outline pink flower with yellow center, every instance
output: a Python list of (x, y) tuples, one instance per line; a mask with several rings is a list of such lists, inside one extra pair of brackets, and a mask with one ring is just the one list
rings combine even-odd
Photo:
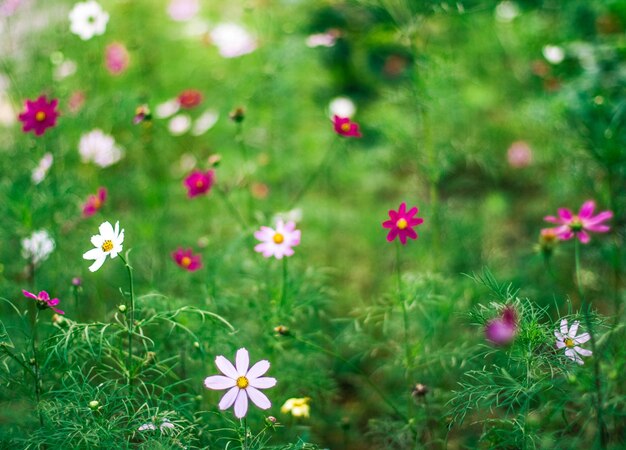
[(411, 208), (407, 213), (406, 208), (406, 203), (403, 202), (399, 207), (398, 211), (390, 210), (389, 215), (390, 219), (382, 223), (383, 228), (389, 228), (390, 230), (387, 236), (387, 241), (392, 242), (397, 236), (401, 242), (404, 246), (407, 242), (407, 238), (414, 239), (418, 238), (416, 231), (412, 228), (423, 223), (423, 219), (418, 217), (414, 217), (418, 212), (418, 208), (416, 207)]
[(106, 200), (107, 196), (107, 191), (105, 187), (100, 187), (96, 195), (89, 195), (87, 200), (83, 206), (83, 217), (89, 217), (95, 214), (104, 204)]
[(561, 208), (558, 211), (558, 217), (552, 216), (547, 216), (543, 219), (548, 222), (556, 224), (561, 226), (553, 228), (559, 240), (568, 240), (577, 237), (581, 243), (586, 244), (590, 241), (590, 236), (588, 232), (604, 233), (610, 231), (610, 226), (603, 223), (613, 217), (613, 213), (609, 210), (601, 212), (595, 216), (593, 214), (595, 207), (595, 202), (591, 200), (584, 202), (577, 214), (573, 214), (569, 209)]
[(184, 250), (179, 247), (176, 251), (172, 253), (172, 257), (178, 266), (190, 272), (198, 270), (202, 267), (201, 259), (201, 255), (193, 255), (192, 249), (188, 249)]
[(272, 256), (281, 260), (284, 256), (292, 256), (294, 253), (293, 247), (299, 245), (301, 237), (301, 232), (295, 228), (296, 226), (295, 222), (289, 221), (286, 223), (279, 219), (276, 225), (276, 230), (270, 227), (264, 226), (254, 233), (255, 238), (262, 242), (253, 247), (255, 251), (262, 253), (264, 257), (268, 258)]
[(188, 188), (188, 197), (192, 198), (209, 192), (215, 182), (215, 174), (214, 170), (208, 170), (206, 173), (198, 170), (194, 170), (184, 181), (184, 185)]
[(50, 299), (49, 295), (46, 291), (42, 291), (36, 295), (32, 293), (25, 290), (22, 290), (24, 296), (33, 299), (37, 301), (37, 307), (42, 310), (49, 308), (56, 312), (58, 314), (64, 314), (64, 311), (57, 309), (56, 307), (59, 303), (59, 298)]
[(25, 109), (18, 117), (21, 122), (23, 122), (23, 131), (27, 132), (32, 130), (36, 136), (42, 135), (47, 129), (55, 126), (59, 113), (56, 109), (58, 103), (58, 99), (52, 99), (49, 103), (46, 97), (42, 95), (36, 101), (26, 100), (25, 105)]
[(334, 130), (340, 135), (348, 137), (352, 137), (361, 138), (362, 136), (359, 130), (359, 126), (356, 122), (352, 122), (350, 118), (344, 118), (334, 115), (333, 120)]

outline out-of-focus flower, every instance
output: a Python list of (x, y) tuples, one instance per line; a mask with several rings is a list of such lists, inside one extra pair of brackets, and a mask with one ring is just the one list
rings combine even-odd
[(241, 56), (253, 52), (257, 47), (256, 40), (242, 27), (233, 23), (221, 23), (210, 31), (210, 37), (213, 44), (217, 46), (220, 55), (226, 58), (232, 58)]
[(310, 407), (309, 403), (311, 399), (308, 397), (303, 398), (291, 398), (286, 401), (281, 407), (281, 413), (286, 414), (291, 413), (292, 416), (297, 417), (310, 418)]
[(46, 152), (38, 164), (38, 166), (32, 171), (31, 178), (34, 184), (36, 185), (42, 182), (45, 178), (52, 164), (54, 159), (52, 153)]
[(393, 210), (389, 210), (389, 215), (390, 219), (382, 223), (383, 228), (389, 228), (390, 230), (387, 236), (387, 241), (392, 242), (398, 236), (401, 242), (404, 246), (407, 242), (407, 238), (416, 239), (419, 237), (413, 228), (423, 223), (423, 219), (418, 217), (414, 217), (418, 212), (418, 208), (416, 207), (411, 208), (407, 213), (406, 208), (406, 204), (404, 201), (399, 207), (398, 211)]
[(303, 210), (300, 208), (295, 208), (290, 210), (276, 213), (273, 217), (273, 221), (282, 220), (286, 222), (292, 221), (298, 223), (302, 221), (303, 217)]
[(269, 187), (264, 183), (255, 182), (250, 185), (250, 191), (253, 197), (257, 199), (266, 199), (269, 193)]
[(585, 343), (590, 339), (590, 333), (584, 333), (577, 336), (579, 326), (579, 322), (575, 320), (568, 331), (568, 323), (567, 319), (562, 319), (560, 325), (560, 331), (555, 329), (554, 333), (556, 338), (556, 347), (560, 349), (565, 348), (565, 354), (566, 356), (580, 365), (585, 364), (580, 356), (592, 356), (592, 351), (581, 348), (579, 345)]
[(156, 426), (151, 422), (149, 422), (141, 425), (138, 429), (138, 431), (152, 431), (156, 430)]
[(550, 256), (557, 245), (558, 245), (559, 239), (557, 235), (557, 228), (547, 228), (541, 230), (539, 238), (539, 250), (546, 256)]
[(98, 401), (97, 400), (93, 400), (88, 403), (89, 408), (93, 410), (98, 409), (99, 405), (100, 405)]
[(22, 245), (22, 256), (34, 264), (37, 264), (46, 260), (55, 248), (55, 242), (46, 230), (39, 230), (32, 233), (30, 237), (22, 239), (21, 243)]
[(62, 62), (56, 67), (54, 71), (53, 76), (56, 81), (60, 81), (76, 73), (77, 65), (75, 61), (69, 59)]
[(107, 191), (105, 187), (100, 187), (96, 195), (89, 195), (82, 209), (83, 217), (89, 217), (96, 213), (104, 204), (106, 200), (107, 196)]
[(238, 123), (242, 123), (245, 118), (245, 108), (240, 106), (239, 106), (229, 113), (229, 117), (233, 122)]
[(191, 127), (192, 122), (190, 117), (186, 114), (178, 114), (172, 118), (169, 122), (168, 127), (169, 130), (172, 135), (177, 136), (181, 135), (187, 132)]
[(187, 187), (188, 193), (188, 197), (192, 198), (209, 192), (215, 182), (215, 170), (210, 170), (203, 172), (195, 169), (191, 174), (186, 177), (183, 184)]
[(338, 37), (338, 33), (329, 32), (321, 33), (309, 35), (306, 40), (306, 45), (311, 48), (320, 47), (333, 47), (335, 44)]
[[(161, 432), (165, 432), (168, 430), (174, 429), (175, 425), (168, 420), (167, 418), (163, 418), (159, 428)], [(138, 431), (155, 431), (157, 428), (152, 421), (141, 425), (138, 429)]]
[(72, 280), (72, 285), (75, 287), (80, 287), (82, 283), (81, 278), (77, 277), (74, 277)]
[(415, 398), (424, 397), (429, 391), (428, 387), (426, 385), (419, 383), (417, 383), (412, 390), (411, 395)]
[(186, 21), (190, 20), (196, 16), (199, 10), (200, 5), (198, 0), (171, 0), (167, 8), (167, 12), (172, 19), (176, 21)]
[(504, 309), (499, 317), (493, 319), (488, 322), (485, 327), (485, 334), (487, 339), (491, 342), (497, 345), (505, 345), (511, 342), (516, 336), (518, 328), (518, 322), (517, 313), (512, 305), (508, 305)]
[(229, 389), (220, 401), (218, 406), (222, 410), (229, 409), (234, 403), (234, 413), (237, 418), (244, 418), (248, 409), (248, 397), (258, 407), (265, 410), (271, 408), (271, 403), (265, 394), (258, 390), (274, 387), (278, 381), (272, 377), (263, 377), (271, 365), (268, 360), (261, 360), (249, 368), (249, 355), (245, 347), (237, 350), (235, 367), (223, 356), (217, 356), (215, 362), (217, 367), (224, 376), (220, 375), (210, 376), (205, 379), (204, 384), (208, 389), (219, 390)]
[(581, 243), (586, 244), (590, 241), (590, 236), (588, 232), (606, 233), (610, 230), (610, 226), (603, 223), (613, 217), (613, 212), (609, 210), (600, 213), (595, 216), (593, 214), (595, 207), (595, 202), (591, 200), (587, 200), (581, 207), (577, 215), (573, 214), (569, 209), (561, 208), (558, 211), (558, 217), (552, 216), (547, 216), (543, 219), (548, 222), (560, 225), (554, 229), (557, 235), (560, 240), (568, 240), (577, 237)]
[(177, 99), (171, 99), (156, 106), (156, 116), (159, 118), (166, 118), (170, 117), (180, 110), (180, 105)]
[(42, 310), (50, 308), (58, 314), (63, 314), (65, 312), (55, 307), (59, 304), (59, 299), (55, 298), (51, 299), (49, 295), (46, 291), (41, 291), (36, 295), (32, 293), (25, 290), (22, 290), (24, 296), (28, 298), (34, 299), (37, 303), (37, 307)]
[(202, 102), (203, 98), (202, 93), (195, 89), (188, 89), (181, 92), (177, 98), (179, 104), (181, 108), (187, 109), (191, 109), (196, 107)]
[(55, 313), (55, 314), (52, 315), (51, 320), (52, 324), (58, 326), (63, 326), (65, 322), (66, 319), (61, 315)]
[(71, 113), (75, 114), (81, 109), (84, 104), (85, 100), (85, 95), (83, 91), (74, 91), (71, 95), (68, 101), (68, 107)]
[(192, 272), (202, 268), (201, 257), (200, 255), (194, 255), (191, 248), (184, 250), (179, 247), (176, 251), (172, 253), (172, 257), (178, 266), (188, 271)]
[(215, 125), (219, 117), (218, 112), (213, 110), (207, 110), (195, 120), (191, 133), (191, 134), (195, 136), (199, 136), (205, 133)]
[(350, 118), (343, 118), (336, 115), (332, 117), (333, 119), (334, 130), (340, 135), (347, 137), (354, 137), (358, 138), (362, 137), (362, 136), (359, 130), (359, 126), (356, 122), (352, 122)]
[(274, 328), (274, 332), (282, 336), (287, 336), (291, 333), (290, 332), (289, 328), (283, 325), (279, 325), (275, 327)]
[(26, 132), (33, 130), (36, 136), (39, 136), (43, 134), (47, 128), (54, 127), (59, 114), (56, 109), (58, 104), (58, 99), (53, 99), (48, 102), (46, 96), (42, 95), (36, 101), (26, 100), (25, 105), (25, 110), (18, 116), (19, 120), (23, 122), (23, 131)]
[(116, 163), (122, 158), (123, 154), (122, 148), (116, 145), (114, 138), (98, 129), (92, 131), (82, 135), (79, 144), (79, 152), (83, 163), (92, 162), (103, 168), (107, 167)]
[(527, 166), (531, 164), (533, 155), (532, 150), (528, 144), (524, 141), (515, 141), (510, 146), (507, 151), (507, 159), (510, 166), (516, 168), (522, 168)]
[(109, 18), (109, 16), (95, 0), (84, 2), (76, 3), (69, 14), (70, 26), (70, 31), (74, 34), (78, 35), (82, 40), (90, 40), (93, 36), (104, 34)]
[(545, 59), (550, 63), (554, 65), (558, 65), (564, 60), (565, 56), (565, 52), (561, 47), (553, 45), (547, 45), (542, 48), (542, 53)]
[[(7, 127), (13, 126), (16, 121), (16, 112), (14, 107), (8, 96), (2, 92), (2, 88), (0, 88), (0, 125)], [(1, 77), (0, 80), (1, 83)]]
[(278, 259), (282, 259), (285, 256), (292, 256), (294, 253), (293, 247), (300, 244), (301, 234), (300, 230), (297, 230), (295, 222), (291, 221), (285, 223), (279, 219), (276, 224), (276, 229), (264, 226), (254, 233), (255, 238), (261, 242), (254, 247), (254, 251), (262, 253), (264, 257), (268, 258), (273, 256)]
[(21, 4), (23, 0), (0, 0), (0, 16), (8, 17), (12, 16)]
[(152, 119), (152, 115), (150, 109), (147, 104), (146, 106), (145, 104), (137, 107), (135, 111), (135, 115), (133, 119), (133, 123), (136, 125), (140, 123), (145, 121), (149, 121)]
[(87, 260), (94, 260), (94, 263), (88, 268), (92, 272), (97, 271), (104, 263), (108, 255), (111, 259), (115, 258), (123, 249), (124, 233), (124, 229), (119, 230), (119, 222), (116, 222), (115, 229), (108, 221), (101, 224), (99, 229), (100, 234), (91, 236), (91, 242), (95, 248), (90, 250), (83, 254), (83, 258)]
[(121, 75), (128, 67), (130, 59), (130, 56), (125, 46), (122, 43), (116, 42), (108, 45), (105, 50), (105, 68), (113, 75)]
[(495, 16), (497, 21), (504, 23), (508, 23), (513, 21), (519, 14), (519, 9), (516, 3), (506, 0), (501, 2), (496, 6), (495, 11)]
[(356, 112), (356, 107), (354, 103), (350, 98), (346, 97), (336, 97), (331, 100), (329, 104), (329, 111), (331, 118), (336, 116), (346, 118), (351, 118)]

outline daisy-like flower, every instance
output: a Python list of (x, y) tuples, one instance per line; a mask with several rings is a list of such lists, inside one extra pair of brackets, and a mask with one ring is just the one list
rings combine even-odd
[(89, 196), (82, 209), (83, 213), (83, 217), (89, 217), (95, 214), (103, 205), (106, 200), (107, 196), (107, 191), (105, 187), (100, 187), (96, 195), (89, 195)]
[(124, 233), (124, 229), (119, 230), (119, 222), (116, 222), (115, 229), (108, 221), (101, 224), (99, 229), (100, 234), (91, 236), (91, 241), (95, 248), (84, 253), (83, 258), (87, 260), (95, 260), (93, 264), (88, 268), (92, 272), (97, 271), (104, 263), (107, 256), (114, 258), (122, 251), (123, 247)]
[(121, 43), (115, 42), (107, 46), (105, 50), (105, 68), (113, 75), (121, 75), (128, 67), (130, 58), (129, 54), (125, 46)]
[(109, 16), (96, 1), (90, 0), (91, 1), (77, 3), (69, 13), (70, 27), (70, 31), (74, 34), (78, 35), (82, 40), (90, 40), (93, 36), (104, 34), (109, 18)]
[(211, 42), (216, 45), (221, 56), (227, 58), (232, 58), (241, 56), (253, 52), (257, 47), (256, 40), (242, 27), (233, 23), (220, 23), (210, 33)]
[(27, 132), (32, 130), (36, 136), (42, 135), (47, 129), (55, 126), (59, 113), (56, 109), (58, 103), (58, 99), (52, 99), (49, 102), (44, 94), (34, 101), (28, 100), (25, 101), (25, 109), (18, 117), (23, 124), (23, 131)]
[(176, 251), (172, 253), (172, 257), (178, 266), (190, 272), (198, 270), (202, 267), (201, 259), (201, 255), (193, 255), (192, 249), (188, 249), (184, 250), (179, 247)]
[(273, 256), (278, 259), (282, 259), (285, 256), (292, 256), (294, 253), (293, 247), (299, 245), (301, 237), (301, 231), (297, 230), (295, 222), (289, 221), (285, 223), (279, 219), (276, 223), (276, 229), (264, 226), (254, 233), (255, 238), (262, 242), (253, 247), (255, 251), (262, 253), (265, 258)]
[(609, 210), (601, 212), (595, 216), (593, 215), (595, 207), (595, 203), (592, 199), (584, 203), (577, 214), (573, 214), (569, 209), (561, 208), (558, 211), (558, 217), (552, 216), (547, 216), (543, 219), (548, 222), (560, 225), (554, 229), (557, 235), (560, 240), (568, 240), (577, 237), (581, 243), (586, 244), (590, 241), (590, 236), (588, 232), (604, 233), (610, 231), (610, 226), (603, 223), (613, 217), (613, 212)]
[(359, 125), (347, 117), (342, 117), (335, 115), (333, 117), (333, 123), (335, 132), (343, 136), (348, 137), (352, 137), (361, 138), (362, 136), (359, 130)]
[(217, 356), (215, 362), (222, 375), (209, 376), (205, 379), (204, 384), (208, 389), (219, 390), (229, 389), (219, 402), (219, 407), (222, 411), (234, 405), (234, 413), (237, 418), (244, 418), (248, 409), (248, 397), (258, 407), (265, 410), (271, 408), (271, 401), (258, 389), (267, 389), (275, 386), (277, 381), (274, 377), (262, 377), (268, 370), (271, 364), (266, 360), (261, 360), (249, 368), (249, 353), (244, 347), (236, 352), (236, 365), (234, 366), (223, 356)]
[(215, 182), (215, 170), (210, 170), (203, 172), (195, 169), (191, 174), (187, 176), (183, 184), (188, 188), (188, 197), (192, 198), (209, 192)]
[(82, 135), (79, 142), (79, 152), (81, 157), (81, 161), (85, 163), (92, 162), (101, 167), (105, 168), (116, 163), (122, 158), (123, 154), (122, 148), (116, 145), (114, 138), (98, 129), (92, 131)]
[(22, 289), (23, 294), (25, 297), (33, 299), (37, 301), (37, 307), (42, 310), (50, 308), (58, 314), (64, 315), (64, 311), (56, 308), (59, 303), (59, 299), (57, 298), (51, 299), (49, 295), (46, 291), (42, 291), (36, 295), (32, 293)]
[(565, 354), (566, 356), (580, 365), (584, 364), (581, 356), (592, 356), (592, 351), (581, 348), (579, 345), (589, 341), (590, 337), (590, 333), (584, 333), (577, 336), (579, 325), (579, 321), (574, 321), (568, 331), (568, 323), (567, 319), (562, 319), (560, 325), (560, 331), (555, 329), (556, 344), (557, 348), (561, 349), (565, 348)]
[(21, 243), (22, 245), (22, 256), (26, 259), (30, 261), (35, 265), (47, 259), (54, 249), (55, 247), (55, 242), (46, 230), (39, 230), (32, 233), (30, 237), (22, 239)]
[(502, 312), (500, 316), (489, 321), (485, 328), (485, 334), (487, 339), (493, 343), (499, 345), (504, 345), (509, 343), (514, 339), (516, 334), (517, 334), (518, 324), (517, 314), (515, 310), (512, 306), (507, 306)]
[(413, 228), (414, 227), (423, 223), (423, 219), (418, 217), (414, 217), (418, 212), (418, 208), (416, 207), (411, 208), (407, 213), (406, 208), (406, 203), (403, 202), (399, 207), (398, 211), (390, 210), (389, 215), (390, 219), (382, 223), (383, 228), (389, 228), (390, 230), (387, 236), (387, 240), (391, 242), (398, 236), (403, 245), (407, 243), (407, 238), (413, 239), (417, 239), (418, 235)]
[(310, 414), (310, 407), (309, 403), (311, 399), (308, 396), (303, 398), (290, 398), (283, 404), (281, 408), (281, 412), (285, 414), (290, 413), (295, 417), (309, 418)]

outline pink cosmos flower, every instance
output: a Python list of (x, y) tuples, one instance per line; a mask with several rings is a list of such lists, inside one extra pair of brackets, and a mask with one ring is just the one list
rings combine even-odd
[(248, 409), (248, 397), (258, 407), (265, 410), (271, 408), (271, 401), (258, 389), (266, 389), (276, 386), (277, 380), (273, 377), (262, 377), (270, 367), (270, 363), (266, 360), (261, 360), (249, 368), (249, 353), (244, 347), (236, 352), (236, 367), (223, 356), (217, 356), (215, 362), (222, 375), (208, 376), (203, 383), (208, 389), (219, 390), (229, 389), (219, 402), (219, 408), (223, 410), (228, 409), (234, 404), (234, 413), (237, 418), (244, 418)]
[(577, 336), (579, 326), (579, 322), (575, 320), (568, 331), (568, 323), (567, 319), (562, 319), (560, 325), (560, 331), (555, 329), (556, 344), (557, 348), (561, 349), (565, 348), (565, 354), (566, 356), (580, 365), (585, 364), (580, 356), (591, 356), (593, 352), (578, 346), (588, 341), (591, 337), (589, 333), (584, 333)]
[(413, 228), (414, 227), (423, 223), (423, 219), (418, 217), (414, 217), (418, 212), (418, 208), (416, 207), (411, 208), (407, 213), (406, 208), (406, 203), (403, 202), (399, 207), (398, 211), (390, 210), (389, 215), (390, 219), (382, 223), (383, 228), (389, 228), (390, 230), (387, 236), (387, 240), (391, 242), (398, 236), (403, 245), (405, 245), (407, 241), (407, 237), (411, 239), (417, 239), (418, 235)]
[(53, 99), (48, 103), (46, 96), (42, 95), (36, 101), (26, 100), (25, 103), (25, 111), (18, 115), (19, 120), (23, 122), (23, 131), (26, 132), (33, 130), (36, 136), (39, 136), (43, 134), (47, 128), (54, 127), (59, 114), (56, 108), (58, 104), (58, 99)]
[(180, 93), (177, 99), (179, 104), (181, 108), (187, 109), (191, 109), (197, 106), (202, 102), (203, 98), (202, 94), (200, 91), (193, 89), (187, 89)]
[(295, 228), (296, 226), (295, 222), (291, 221), (285, 223), (280, 218), (277, 222), (275, 230), (266, 226), (262, 226), (259, 230), (254, 233), (255, 238), (262, 242), (253, 247), (255, 251), (262, 253), (265, 258), (273, 256), (278, 259), (282, 259), (285, 256), (291, 256), (295, 253), (292, 247), (299, 245), (301, 237), (301, 232)]
[(130, 57), (126, 47), (121, 43), (115, 42), (107, 46), (105, 52), (105, 65), (107, 70), (113, 75), (120, 75), (127, 69)]
[(184, 180), (184, 184), (188, 190), (188, 197), (191, 198), (195, 197), (199, 195), (206, 194), (212, 187), (215, 182), (215, 174), (214, 170), (209, 170), (205, 173), (199, 170), (195, 170)]
[(351, 137), (361, 138), (362, 136), (359, 130), (359, 126), (356, 122), (352, 122), (350, 118), (344, 118), (334, 115), (333, 119), (333, 123), (335, 131), (342, 136)]
[(515, 141), (510, 146), (507, 151), (507, 159), (510, 166), (514, 168), (522, 168), (528, 166), (532, 163), (533, 155), (531, 147), (524, 141)]
[(587, 244), (590, 240), (589, 232), (604, 233), (610, 231), (610, 226), (602, 223), (614, 217), (612, 211), (608, 210), (593, 216), (595, 205), (595, 201), (589, 200), (582, 205), (577, 215), (573, 214), (569, 209), (563, 208), (559, 208), (558, 213), (559, 217), (547, 216), (543, 219), (550, 222), (561, 226), (554, 228), (557, 236), (560, 240), (568, 240), (576, 236), (582, 244)]
[(50, 299), (49, 295), (46, 291), (42, 291), (37, 295), (34, 294), (25, 290), (22, 290), (24, 296), (33, 299), (37, 301), (37, 307), (42, 310), (49, 308), (59, 314), (64, 314), (64, 311), (57, 309), (56, 307), (59, 303), (59, 298)]
[(489, 321), (486, 326), (485, 329), (486, 338), (493, 343), (499, 345), (505, 345), (512, 341), (517, 333), (518, 325), (517, 313), (513, 307), (509, 305), (502, 312), (500, 316)]
[(96, 195), (89, 195), (87, 200), (83, 206), (83, 217), (89, 217), (96, 213), (103, 205), (106, 200), (107, 196), (107, 191), (105, 187), (100, 187)]
[(201, 255), (193, 255), (192, 249), (188, 249), (184, 250), (179, 247), (176, 251), (172, 253), (172, 257), (178, 266), (190, 272), (198, 270), (202, 267), (201, 259)]

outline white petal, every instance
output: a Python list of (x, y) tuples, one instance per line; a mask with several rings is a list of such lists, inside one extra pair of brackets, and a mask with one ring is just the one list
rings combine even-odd
[(249, 366), (249, 352), (244, 348), (242, 348), (237, 351), (236, 358), (236, 367), (237, 371), (240, 376), (244, 376), (247, 374)]
[(242, 418), (246, 415), (248, 407), (248, 397), (245, 390), (240, 390), (239, 394), (236, 399), (234, 409), (234, 413), (237, 418)]
[(246, 391), (253, 403), (258, 407), (262, 409), (267, 409), (271, 407), (271, 403), (267, 396), (260, 391), (251, 386), (246, 387)]
[(204, 382), (205, 386), (210, 389), (219, 390), (231, 388), (236, 385), (236, 381), (231, 378), (218, 375), (214, 375), (216, 376), (211, 376), (206, 378)]
[(249, 385), (256, 388), (265, 389), (273, 387), (276, 385), (277, 381), (275, 378), (271, 377), (261, 377), (259, 378), (253, 378), (255, 379), (248, 378), (249, 382)]
[(578, 346), (575, 346), (574, 349), (576, 352), (583, 356), (590, 356), (592, 355), (592, 351), (590, 350), (584, 349)]
[(231, 378), (236, 380), (239, 376), (238, 372), (232, 364), (225, 357), (220, 355), (216, 357), (215, 363), (219, 370), (225, 375)]
[(574, 341), (577, 344), (582, 344), (586, 342), (590, 339), (590, 337), (589, 333), (583, 333), (575, 338)]
[(218, 405), (221, 410), (224, 410), (232, 406), (241, 390), (237, 387), (233, 387), (223, 396)]
[(100, 234), (104, 241), (105, 240), (113, 240), (114, 236), (114, 231), (112, 226), (108, 221), (103, 223), (102, 223), (99, 228)]
[(580, 322), (578, 321), (574, 321), (569, 330), (569, 337), (573, 338), (576, 337), (577, 332), (579, 327)]
[(106, 256), (101, 249), (101, 248), (97, 247), (99, 248), (95, 248), (88, 251), (83, 254), (83, 258), (87, 260), (95, 260), (100, 258), (104, 256)]
[(97, 271), (104, 263), (106, 259), (106, 255), (95, 260), (95, 261), (89, 268), (90, 271), (93, 272)]
[(91, 238), (91, 242), (94, 246), (95, 247), (101, 247), (104, 241), (104, 239), (99, 235), (93, 235)]
[(566, 345), (563, 341), (561, 341), (557, 340), (556, 343), (557, 348), (561, 349), (567, 346)]
[(246, 376), (249, 380), (255, 379), (266, 373), (270, 369), (270, 365), (269, 361), (265, 360), (261, 360), (254, 364), (247, 373)]
[(562, 334), (567, 335), (568, 331), (568, 324), (567, 319), (562, 319), (560, 325), (560, 329)]
[(580, 357), (574, 350), (575, 349), (568, 349), (565, 351), (565, 355), (577, 363), (582, 365), (584, 363)]

